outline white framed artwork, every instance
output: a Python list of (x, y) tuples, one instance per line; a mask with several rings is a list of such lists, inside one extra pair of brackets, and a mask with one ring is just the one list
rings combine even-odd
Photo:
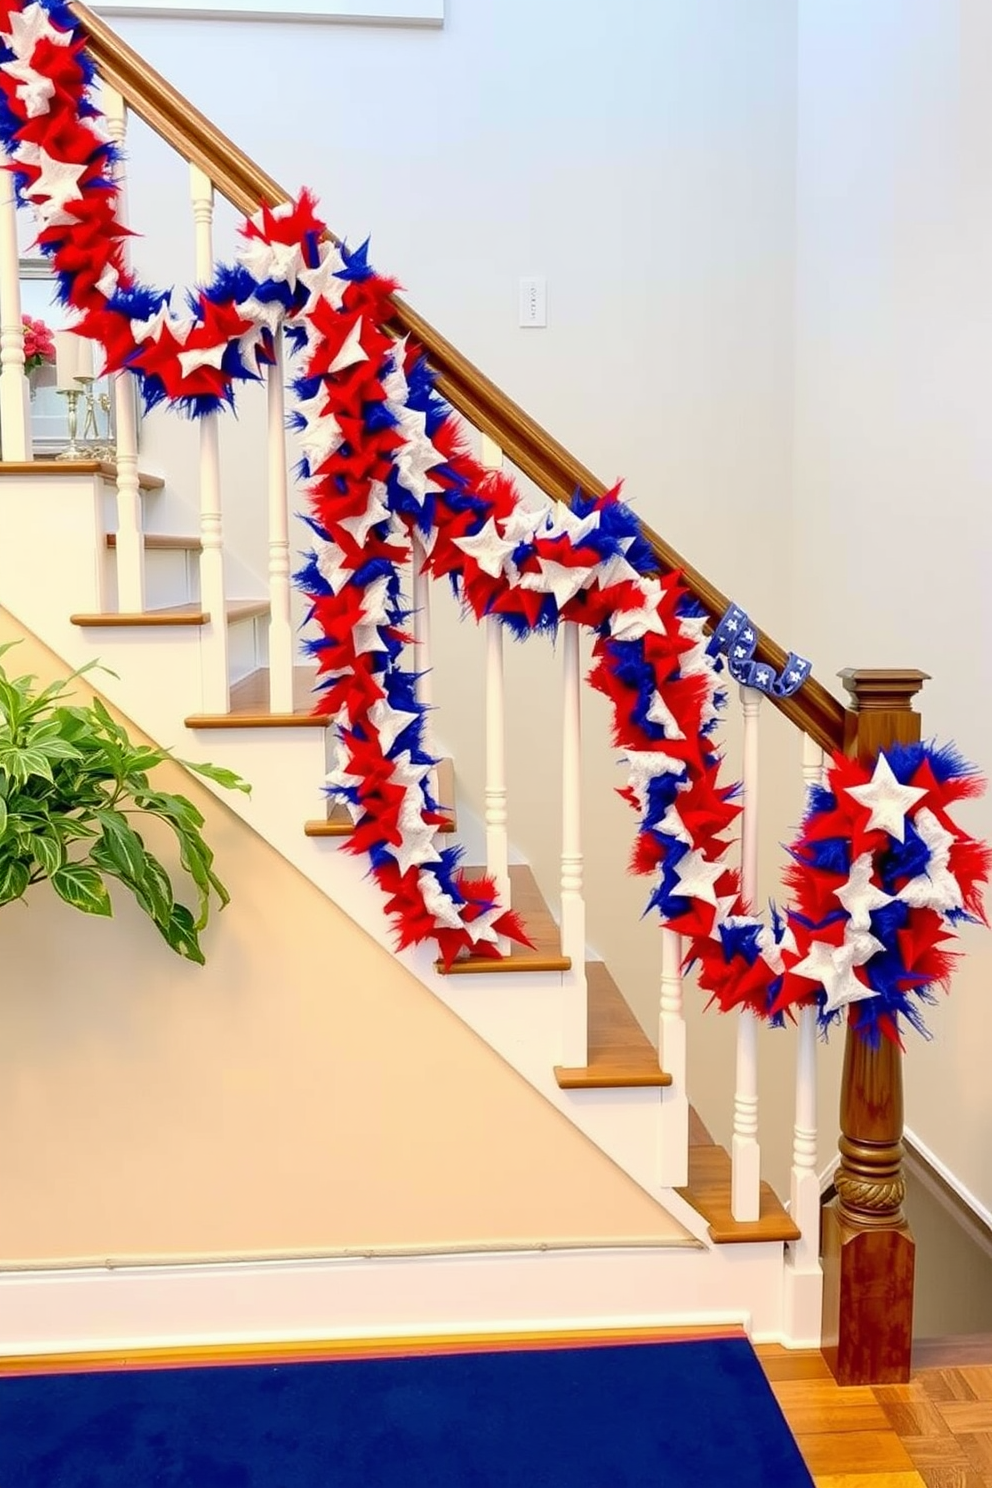
[(100, 0), (93, 7), (97, 12), (111, 18), (115, 16), (152, 16), (176, 19), (194, 18), (283, 21), (323, 21), (351, 23), (436, 26), (444, 25), (444, 0)]

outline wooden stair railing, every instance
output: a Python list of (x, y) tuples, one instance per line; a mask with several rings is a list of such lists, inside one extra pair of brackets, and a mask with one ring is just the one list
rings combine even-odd
[[(272, 207), (290, 200), (290, 194), (273, 180), (80, 0), (69, 5), (87, 35), (87, 50), (101, 77), (181, 156), (205, 172), (217, 189), (240, 211), (251, 216), (263, 202)], [(608, 488), (402, 299), (394, 295), (391, 328), (399, 335), (411, 335), (424, 349), (438, 377), (438, 390), (472, 425), (491, 438), (509, 460), (552, 498), (570, 503), (576, 490), (597, 498)], [(842, 749), (847, 725), (844, 705), (812, 677), (795, 696), (770, 699), (789, 720), (826, 750)], [(644, 530), (662, 569), (679, 571), (690, 592), (715, 623), (730, 605), (726, 596), (647, 525)], [(759, 631), (756, 658), (781, 672), (787, 653), (773, 639)]]
[[(825, 1215), (825, 1263), (824, 1334), (839, 1379), (868, 1382), (906, 1377), (912, 1308), (912, 1243), (901, 1214), (900, 1144), (902, 1112), (900, 1059), (889, 1048), (876, 1055), (855, 1045), (849, 1029), (842, 1100), (842, 1159), (836, 1208)], [(262, 203), (273, 207), (290, 200), (290, 196), (79, 0), (69, 4), (87, 37), (87, 50), (102, 79), (183, 158), (199, 169), (238, 210), (251, 216)], [(390, 328), (398, 335), (411, 335), (425, 350), (442, 396), (551, 499), (570, 503), (577, 491), (592, 498), (608, 488), (505, 394), (400, 297), (393, 296)], [(846, 750), (868, 756), (897, 740), (920, 737), (920, 723), (909, 704), (923, 673), (845, 673), (845, 685), (855, 698), (850, 710), (813, 678), (791, 698), (771, 697), (773, 704), (822, 751)], [(655, 532), (644, 529), (661, 569), (676, 571), (713, 624), (728, 609), (729, 599)], [(780, 671), (787, 652), (759, 631), (756, 658)], [(870, 1208), (864, 1195), (870, 1187), (874, 1194)]]

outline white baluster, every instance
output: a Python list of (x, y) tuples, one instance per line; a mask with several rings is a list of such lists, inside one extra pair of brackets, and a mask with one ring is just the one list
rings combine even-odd
[[(819, 1180), (817, 1170), (817, 1103), (816, 1012), (814, 1008), (803, 1008), (798, 1017), (795, 1116), (790, 1208), (793, 1218), (804, 1234), (792, 1249), (798, 1264), (818, 1263), (820, 1202)], [(807, 735), (803, 735), (803, 756), (802, 771), (806, 793), (821, 783), (823, 776), (823, 751)]]
[[(422, 570), (426, 557), (426, 551), (420, 534), (414, 534), (411, 545), (414, 649), (414, 666), (417, 674), (416, 693), (418, 701), (425, 710), (422, 732), (423, 745), (427, 753), (434, 755), (433, 723), (431, 710), (433, 705), (432, 640), (430, 579)], [(431, 794), (438, 801), (438, 784), (435, 770), (430, 777)], [(453, 802), (438, 802), (442, 805), (452, 806)]]
[(588, 1061), (588, 1020), (585, 964), (586, 946), (586, 920), (583, 890), (583, 863), (581, 829), (581, 675), (578, 625), (572, 622), (561, 624), (563, 672), (562, 807), (561, 902), (561, 945), (563, 954), (571, 959), (571, 970), (565, 978), (562, 1062), (566, 1067), (585, 1067)]
[[(123, 613), (142, 613), (145, 607), (145, 564), (142, 503), (138, 468), (136, 390), (131, 373), (117, 373), (113, 378), (116, 431), (115, 439), (117, 527), (115, 556), (117, 579), (117, 608)], [(114, 170), (118, 196), (118, 219), (127, 224), (127, 199), (126, 172), (123, 155), (127, 131), (127, 107), (121, 94), (103, 85), (103, 105), (109, 135), (122, 154)], [(125, 264), (129, 263), (130, 254), (126, 238), (122, 248)]]
[(816, 1008), (806, 1007), (798, 1012), (796, 1087), (796, 1098), (790, 1209), (793, 1219), (802, 1231), (802, 1238), (792, 1247), (798, 1261), (817, 1263), (819, 1243), (820, 1193), (817, 1169), (817, 1125)]
[(268, 571), (270, 604), (269, 642), (269, 705), (271, 713), (288, 714), (293, 712), (293, 681), (294, 647), (291, 614), (291, 601), (285, 415), (284, 364), (284, 341), (281, 329), (275, 336), (275, 361), (267, 372), (267, 416), (269, 553)]
[(503, 453), (499, 445), (488, 435), (484, 433), (481, 435), (480, 456), (480, 463), (487, 469), (500, 470), (503, 465)]
[[(486, 701), (485, 708), (486, 747), (485, 806), (486, 856), (487, 873), (494, 879), (501, 902), (508, 906), (512, 903), (509, 871), (508, 813), (505, 756), (505, 712), (503, 634), (501, 624), (493, 617), (487, 617), (485, 623), (486, 645), (485, 678)], [(480, 463), (487, 469), (502, 469), (503, 454), (498, 444), (483, 432), (481, 436)]]
[[(199, 420), (200, 448), (200, 524), (201, 534), (200, 581), (201, 608), (210, 615), (209, 623), (201, 629), (201, 655), (203, 707), (207, 712), (226, 713), (229, 709), (228, 637), (225, 603), (223, 535), (219, 448), (219, 415), (214, 413)], [(205, 284), (212, 279), (214, 268), (212, 232), (214, 197), (213, 185), (208, 176), (196, 166), (190, 166), (190, 176), (195, 232), (197, 280)]]
[(20, 273), (15, 190), (12, 174), (4, 168), (0, 174), (0, 452), (4, 461), (24, 461), (32, 458), (29, 410), (29, 389), (25, 374), (24, 342), (20, 290)]
[(511, 905), (511, 889), (509, 873), (508, 817), (505, 760), (505, 707), (503, 645), (502, 627), (496, 617), (490, 616), (485, 619), (486, 649), (485, 685), (486, 691), (485, 723), (486, 731), (485, 821), (487, 873), (493, 878), (501, 901), (506, 906)]
[[(738, 1016), (733, 1134), (732, 1141), (732, 1187), (731, 1206), (734, 1219), (739, 1222), (756, 1221), (760, 1213), (760, 1151), (758, 1140), (758, 1027), (756, 1016), (743, 1009)], [(758, 818), (759, 716), (762, 697), (756, 690), (742, 687), (743, 735), (742, 895), (745, 904), (750, 910), (756, 901), (758, 872)]]
[[(785, 1328), (790, 1341), (797, 1346), (820, 1342), (822, 1291), (822, 1275), (819, 1259), (820, 1211), (821, 1199), (817, 1166), (817, 1115), (816, 1012), (813, 1007), (799, 1010), (797, 1027), (795, 1117), (790, 1192), (790, 1215), (802, 1232), (800, 1239), (788, 1246), (784, 1296)], [(822, 782), (824, 753), (807, 735), (803, 736), (802, 772), (806, 792)]]
[(659, 1027), (659, 1066), (671, 1076), (672, 1084), (661, 1090), (660, 1183), (667, 1187), (684, 1187), (688, 1181), (689, 1104), (687, 1092), (687, 1032), (683, 1009), (682, 936), (668, 929), (661, 931), (661, 989)]

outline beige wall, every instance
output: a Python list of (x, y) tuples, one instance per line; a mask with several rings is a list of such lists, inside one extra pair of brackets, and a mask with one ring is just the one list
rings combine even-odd
[[(174, 957), (129, 900), (117, 894), (114, 921), (89, 919), (61, 904), (45, 884), (4, 910), (0, 1024), (0, 1262), (64, 1257), (227, 1253), (635, 1238), (665, 1241), (682, 1235), (677, 1225), (390, 957), (195, 781), (174, 768), (172, 785), (186, 791), (208, 816), (208, 837), (234, 901), (206, 933), (207, 967), (199, 968)], [(47, 679), (67, 671), (35, 641), (27, 641), (8, 660)], [(0, 639), (20, 632), (0, 611)]]
[[(992, 763), (992, 622), (988, 588), (992, 558), (992, 443), (989, 438), (992, 379), (992, 10), (986, 1), (879, 0), (873, 5), (801, 0), (799, 42), (795, 635), (830, 675), (838, 667), (884, 665), (920, 668), (932, 675), (921, 696), (925, 735), (953, 741), (986, 772)], [(992, 936), (978, 929), (962, 937), (967, 954), (954, 978), (951, 995), (926, 1014), (933, 1042), (907, 1037), (907, 1124), (967, 1189), (992, 1210), (992, 1090), (987, 1067), (992, 1038)], [(977, 835), (992, 838), (992, 800), (962, 806), (959, 820)]]

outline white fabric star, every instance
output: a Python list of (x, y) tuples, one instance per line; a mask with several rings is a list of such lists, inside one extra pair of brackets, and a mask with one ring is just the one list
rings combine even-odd
[(236, 304), (235, 308), (239, 316), (252, 322), (256, 326), (263, 326), (271, 332), (273, 336), (277, 333), (285, 318), (285, 307), (275, 300), (263, 301), (254, 296), (250, 296), (243, 301)]
[(307, 459), (311, 472), (315, 472), (340, 446), (343, 440), (343, 435), (335, 416), (324, 412), (326, 405), (326, 390), (322, 384), (313, 398), (296, 402), (295, 409), (305, 421), (305, 428), (296, 431), (297, 441)]
[(362, 619), (354, 626), (353, 635), (356, 655), (368, 652), (382, 651), (386, 649), (385, 644), (379, 634), (379, 627), (388, 623), (388, 594), (389, 576), (383, 576), (369, 585), (364, 594), (363, 599)]
[(539, 557), (540, 573), (528, 572), (519, 580), (522, 588), (553, 595), (559, 611), (587, 584), (593, 571), (591, 567), (570, 567), (544, 557)]
[(640, 810), (644, 810), (650, 781), (659, 776), (667, 774), (684, 774), (686, 766), (684, 761), (675, 758), (661, 751), (628, 751), (624, 757), (627, 763), (629, 788), (633, 790), (638, 799)]
[(506, 539), (500, 535), (495, 519), (490, 517), (478, 533), (462, 538), (453, 539), (455, 545), (476, 562), (481, 570), (496, 579), (503, 571), (506, 561), (515, 550), (517, 542)]
[(546, 514), (543, 510), (536, 511), (518, 505), (503, 522), (504, 537), (514, 540), (514, 546), (524, 543), (531, 543), (534, 539), (535, 535), (544, 522)]
[(675, 718), (660, 692), (656, 690), (653, 695), (646, 715), (648, 720), (663, 727), (667, 738), (671, 740), (683, 740), (685, 736), (684, 732), (678, 726)]
[[(354, 790), (362, 778), (361, 772), (348, 769), (348, 752), (344, 743), (339, 740), (336, 747), (335, 766), (325, 775), (325, 784), (331, 788)], [(357, 822), (364, 811), (364, 806), (353, 802), (346, 798), (340, 798), (351, 816), (353, 822)]]
[(934, 814), (925, 808), (920, 810), (914, 820), (914, 827), (930, 853), (930, 859), (924, 872), (910, 880), (899, 892), (897, 897), (912, 907), (933, 909), (940, 912), (963, 907), (963, 898), (960, 884), (948, 868), (950, 849), (955, 840), (953, 834), (944, 829)]
[(859, 856), (852, 865), (847, 882), (833, 892), (851, 918), (850, 925), (853, 930), (866, 931), (870, 929), (870, 915), (872, 911), (879, 909), (892, 902), (892, 897), (871, 882), (873, 855), (867, 852)]
[(390, 518), (391, 514), (389, 508), (381, 499), (386, 493), (386, 489), (382, 482), (372, 482), (369, 493), (368, 503), (364, 512), (350, 517), (340, 519), (339, 525), (351, 534), (359, 546), (365, 545), (370, 528)]
[(600, 527), (600, 511), (594, 511), (581, 518), (563, 502), (557, 501), (548, 511), (545, 535), (551, 536), (568, 535), (573, 548), (579, 548), (587, 536)]
[(630, 582), (639, 583), (642, 577), (633, 567), (622, 553), (617, 553), (605, 560), (600, 566), (596, 574), (596, 580), (601, 590), (605, 590), (622, 582)]
[(18, 81), (20, 85), (15, 90), (17, 96), (24, 104), (28, 117), (33, 118), (48, 113), (50, 102), (55, 92), (55, 85), (50, 79), (39, 73), (32, 67), (29, 61), (16, 60), (2, 65), (2, 70)]
[(902, 785), (895, 777), (884, 753), (879, 755), (871, 782), (858, 786), (843, 788), (859, 804), (869, 809), (871, 813), (867, 825), (868, 830), (879, 829), (900, 841), (904, 841), (906, 813), (927, 794), (926, 789)]
[(429, 471), (444, 463), (444, 458), (434, 447), (426, 433), (426, 413), (406, 408), (396, 408), (390, 403), (390, 410), (397, 413), (400, 431), (404, 437), (404, 443), (394, 455), (394, 465), (398, 482), (423, 505), (427, 492), (438, 492), (443, 488), (429, 477)]
[(262, 283), (268, 280), (288, 283), (291, 288), (295, 288), (298, 276), (305, 266), (299, 244), (285, 244), (278, 242), (270, 242), (257, 238), (251, 238), (241, 248), (238, 255), (239, 262), (247, 268), (257, 282)]
[(37, 3), (32, 3), (19, 12), (11, 12), (10, 17), (10, 31), (2, 33), (4, 42), (18, 57), (30, 59), (39, 40), (46, 39), (58, 46), (68, 46), (72, 39), (70, 32), (61, 30), (53, 25), (43, 7)]
[(332, 374), (342, 371), (369, 359), (368, 354), (361, 345), (361, 336), (365, 317), (359, 316), (350, 329), (345, 338), (329, 369)]
[(611, 634), (615, 639), (625, 641), (635, 640), (650, 632), (662, 635), (666, 633), (664, 623), (656, 612), (662, 596), (662, 586), (657, 579), (639, 578), (643, 598), (640, 609), (615, 612), (610, 621)]
[(321, 298), (325, 300), (336, 310), (340, 309), (347, 287), (347, 282), (334, 276), (343, 266), (343, 261), (333, 245), (327, 244), (328, 251), (322, 254), (321, 263), (315, 268), (303, 268), (297, 276), (310, 293), (310, 308)]
[(772, 927), (763, 925), (757, 935), (758, 949), (766, 963), (776, 976), (785, 972), (783, 952), (787, 951), (795, 953), (797, 949), (794, 934), (790, 928), (784, 927), (781, 941), (776, 941)]
[(678, 840), (689, 846), (692, 846), (692, 838), (673, 804), (668, 807), (663, 817), (653, 829), (660, 834)]
[(213, 345), (199, 347), (180, 353), (178, 357), (183, 376), (188, 376), (194, 371), (201, 367), (220, 368), (227, 346), (226, 342), (221, 342)]
[(822, 986), (825, 994), (823, 1012), (832, 1013), (851, 1003), (872, 998), (879, 995), (859, 981), (853, 974), (854, 965), (863, 965), (875, 951), (883, 949), (880, 943), (871, 936), (857, 938), (862, 941), (871, 942), (872, 948), (867, 955), (868, 946), (847, 941), (836, 947), (822, 941), (813, 941), (806, 957), (791, 968), (793, 973)]
[(181, 344), (185, 342), (192, 327), (192, 321), (181, 322), (173, 317), (167, 304), (163, 303), (152, 316), (144, 320), (132, 319), (130, 323), (132, 334), (136, 342), (150, 340), (158, 342), (161, 338), (164, 329), (168, 329), (175, 339)]
[(317, 570), (330, 586), (336, 596), (353, 575), (353, 570), (345, 565), (343, 551), (337, 543), (315, 538), (314, 548)]
[(45, 196), (58, 208), (64, 207), (69, 201), (78, 200), (81, 196), (78, 181), (87, 168), (87, 163), (78, 164), (53, 158), (43, 147), (39, 149), (39, 162), (41, 174), (31, 188), (32, 195)]
[(401, 873), (405, 873), (411, 866), (441, 861), (440, 856), (434, 845), (435, 828), (425, 823), (422, 817), (423, 803), (419, 792), (410, 790), (405, 795), (398, 814), (397, 823), (402, 839), (399, 845), (389, 844), (387, 849), (394, 857)]
[(717, 899), (714, 886), (715, 882), (726, 870), (726, 865), (721, 859), (710, 863), (700, 852), (692, 851), (684, 856), (675, 867), (678, 884), (674, 891), (678, 895), (698, 899), (717, 906)]
[(390, 366), (382, 381), (387, 400), (393, 407), (393, 411), (398, 414), (404, 409), (409, 390), (408, 383), (403, 367), (408, 339), (404, 336), (395, 342), (390, 354)]
[(418, 876), (418, 884), (425, 907), (439, 926), (457, 930), (463, 928), (461, 908), (441, 886), (435, 874), (429, 870), (424, 870)]
[(506, 910), (500, 905), (496, 905), (492, 908), (485, 911), (470, 922), (464, 922), (464, 926), (473, 944), (477, 944), (481, 941), (489, 943), (496, 943), (499, 939), (493, 927), (496, 920), (500, 918)]
[(109, 299), (115, 294), (119, 283), (119, 275), (113, 265), (108, 264), (97, 283), (97, 290), (104, 296)]
[[(380, 746), (384, 755), (388, 756), (400, 734), (421, 715), (417, 713), (394, 709), (386, 699), (377, 699), (368, 710), (368, 719), (379, 735)], [(408, 750), (404, 752), (409, 762)]]

